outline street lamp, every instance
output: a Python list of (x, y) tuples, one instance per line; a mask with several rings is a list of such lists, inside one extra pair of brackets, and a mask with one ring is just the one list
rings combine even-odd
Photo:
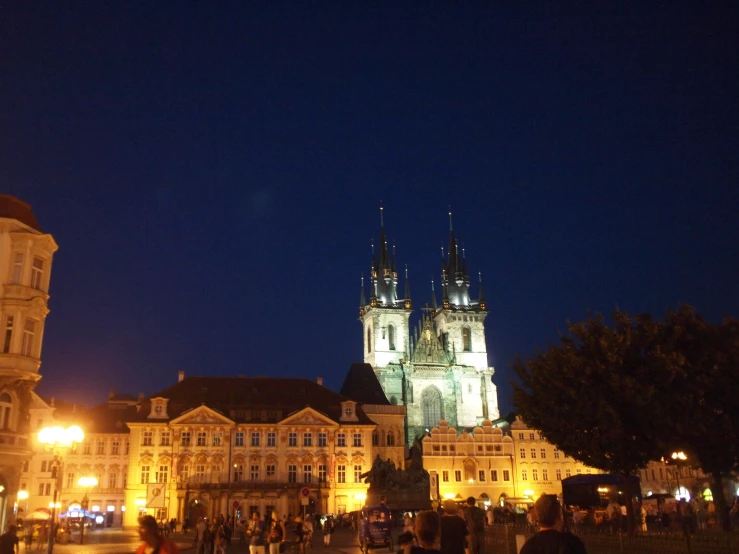
[(83, 488), (85, 492), (82, 502), (81, 509), (82, 514), (80, 530), (80, 545), (84, 544), (83, 543), (84, 531), (84, 527), (86, 515), (86, 512), (89, 500), (87, 494), (87, 490), (94, 487), (98, 485), (98, 481), (96, 477), (81, 477), (78, 481), (78, 486)]
[(25, 504), (24, 521), (28, 516), (28, 505), (29, 493), (25, 490), (19, 490), (17, 494), (17, 500), (25, 500)]
[(42, 428), (38, 434), (38, 441), (53, 453), (52, 467), (51, 471), (55, 486), (54, 490), (53, 501), (50, 505), (51, 510), (50, 529), (47, 545), (47, 554), (52, 554), (54, 541), (56, 517), (56, 510), (61, 506), (57, 499), (62, 485), (63, 469), (63, 456), (76, 444), (81, 442), (84, 438), (84, 434), (82, 430), (79, 426), (71, 426), (66, 428), (59, 426)]
[(687, 460), (687, 455), (682, 451), (677, 452), (673, 452), (670, 457), (675, 461), (677, 468), (676, 474), (677, 486), (678, 491), (677, 499), (680, 500), (681, 489), (680, 485), (679, 476), (681, 463)]

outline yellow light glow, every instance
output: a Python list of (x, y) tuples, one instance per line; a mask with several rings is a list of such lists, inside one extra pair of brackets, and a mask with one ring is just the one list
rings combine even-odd
[(534, 491), (532, 490), (525, 490), (524, 493), (525, 496), (532, 496), (534, 495)]
[(143, 506), (146, 504), (146, 500), (140, 498), (135, 500), (135, 504), (138, 506)]
[(40, 430), (38, 434), (38, 440), (40, 443), (52, 446), (71, 446), (72, 444), (81, 442), (84, 438), (84, 434), (82, 430), (79, 426), (71, 426), (66, 429), (60, 426), (46, 427)]
[(29, 494), (28, 492), (24, 490), (20, 490), (17, 494), (17, 498), (20, 500), (26, 500), (29, 498)]
[(453, 499), (455, 495), (452, 493), (446, 493), (444, 496), (445, 499)]
[(608, 487), (600, 487), (596, 490), (599, 492), (604, 493), (609, 491)]
[(687, 459), (687, 455), (683, 452), (681, 451), (679, 452), (673, 452), (671, 456), (673, 460), (677, 460), (684, 461)]
[(366, 500), (367, 496), (365, 493), (358, 493), (354, 495), (354, 498), (357, 500)]
[(78, 486), (83, 487), (94, 487), (98, 485), (98, 481), (96, 477), (81, 477), (78, 481)]
[(473, 484), (474, 483), (474, 479), (472, 478), (470, 478), (469, 481), (470, 484)]

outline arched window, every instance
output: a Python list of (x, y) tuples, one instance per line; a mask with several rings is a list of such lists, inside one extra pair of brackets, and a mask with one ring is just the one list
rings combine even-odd
[(11, 396), (7, 393), (0, 394), (0, 429), (6, 429), (10, 428), (11, 422), (12, 404), (13, 404)]
[(389, 325), (388, 328), (388, 334), (389, 350), (394, 350), (396, 349), (395, 342), (395, 329), (394, 325)]
[(367, 328), (367, 349), (368, 353), (372, 351), (371, 342), (371, 328), (369, 325)]
[(388, 432), (386, 439), (386, 445), (389, 446), (395, 446), (395, 438), (393, 433), (392, 432)]
[(376, 431), (378, 430), (374, 430), (372, 434), (372, 445), (375, 446), (375, 447), (379, 445), (379, 433)]
[(442, 402), (442, 397), (439, 389), (434, 386), (429, 386), (422, 392), (423, 423), (425, 428), (430, 429), (438, 425), (439, 421), (443, 419)]
[(473, 480), (477, 477), (476, 472), (476, 465), (474, 461), (470, 459), (466, 459), (464, 463), (464, 476), (465, 481)]
[(471, 331), (469, 327), (463, 327), (462, 331), (463, 351), (471, 351)]

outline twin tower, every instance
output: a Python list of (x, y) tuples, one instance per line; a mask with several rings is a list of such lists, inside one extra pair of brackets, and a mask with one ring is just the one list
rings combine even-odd
[(412, 305), (406, 271), (402, 298), (398, 293), (398, 275), (395, 254), (389, 252), (382, 215), (378, 249), (373, 253), (368, 292), (362, 280), (359, 315), (363, 328), (365, 363), (371, 365), (389, 401), (393, 404), (404, 404), (406, 408), (405, 441), (410, 445), (414, 439), (437, 425), (442, 418), (457, 429), (477, 427), (484, 419), (494, 420), (499, 418), (496, 387), (492, 382), (493, 368), (488, 365), (484, 320), (488, 314), (481, 278), (478, 287), (478, 298), (473, 300), (465, 255), (460, 249), (452, 228), (450, 212), (450, 237), (446, 257), (442, 251), (441, 300), (439, 305), (432, 283), (431, 300), (417, 325), (411, 325)]

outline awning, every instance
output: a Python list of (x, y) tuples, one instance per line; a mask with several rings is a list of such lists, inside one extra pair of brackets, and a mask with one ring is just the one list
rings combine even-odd
[(50, 520), (50, 511), (45, 508), (38, 508), (30, 513), (25, 519), (38, 520)]

